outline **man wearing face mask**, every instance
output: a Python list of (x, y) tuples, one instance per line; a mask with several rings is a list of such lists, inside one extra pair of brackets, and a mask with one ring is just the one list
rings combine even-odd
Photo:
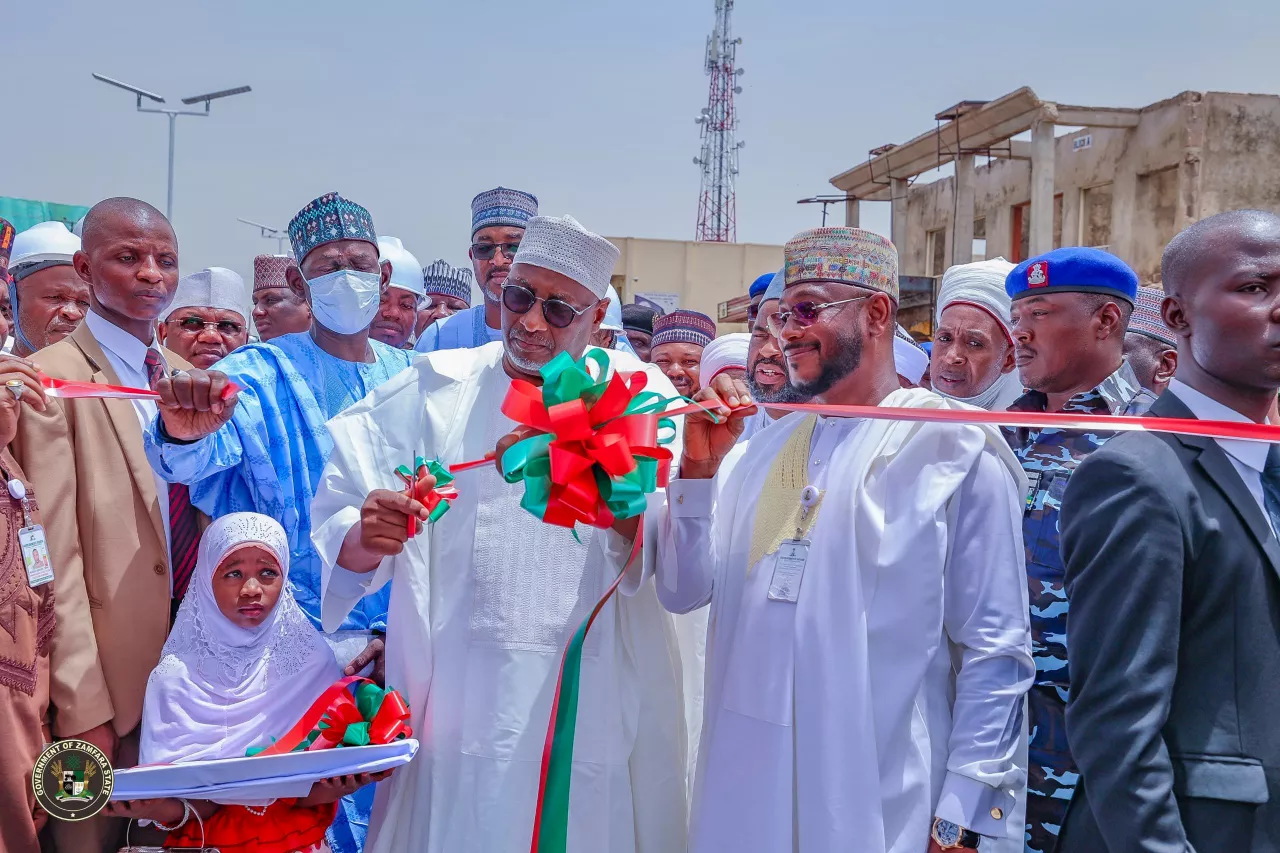
[(482, 303), (444, 318), (425, 329), (414, 348), (421, 353), (447, 349), (478, 347), (502, 339), (501, 320), (502, 289), (525, 231), (526, 224), (538, 214), (538, 199), (530, 193), (502, 187), (479, 193), (472, 201), (472, 244), (469, 251), (477, 282), (484, 297)]
[[(391, 264), (380, 260), (376, 234), (368, 211), (333, 191), (310, 202), (290, 222), (288, 231), (298, 266), (287, 269), (288, 286), (309, 304), (314, 318), (310, 330), (243, 347), (222, 360), (217, 371), (194, 370), (161, 379), (154, 387), (161, 395), (160, 412), (144, 436), (149, 462), (165, 480), (189, 484), (192, 504), (215, 518), (236, 511), (254, 511), (276, 518), (288, 532), (293, 563), (289, 576), (299, 605), (319, 627), (321, 566), (311, 543), (311, 501), (333, 444), (324, 423), (408, 366), (412, 354), (370, 338), (369, 329), (391, 277)], [(390, 590), (385, 588), (358, 603), (329, 639), (341, 663), (353, 674), (380, 656)], [(362, 788), (357, 806), (345, 798), (329, 838), (334, 850), (355, 850), (362, 838), (373, 791)], [(239, 387), (236, 406), (216, 405), (231, 382)]]

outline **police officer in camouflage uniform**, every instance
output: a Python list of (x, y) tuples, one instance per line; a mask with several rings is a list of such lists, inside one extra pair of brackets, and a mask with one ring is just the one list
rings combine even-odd
[[(1119, 258), (1097, 249), (1062, 248), (1020, 263), (1007, 277), (1017, 364), (1024, 387), (1031, 389), (1009, 407), (1011, 411), (1082, 413), (1095, 416), (1142, 415), (1156, 398), (1144, 389), (1123, 357), (1123, 341), (1138, 289), (1138, 277)], [(1064, 569), (1059, 549), (1059, 508), (1070, 476), (1079, 463), (1109, 439), (1113, 432), (1049, 429), (1006, 429), (1006, 434), (1029, 479), (1023, 523), (1036, 679), (1028, 695), (1029, 765), (1026, 850), (1030, 853), (1052, 853), (1078, 777), (1066, 739), (1065, 708), (1070, 683), (1066, 639), (1067, 600), (1064, 589)]]

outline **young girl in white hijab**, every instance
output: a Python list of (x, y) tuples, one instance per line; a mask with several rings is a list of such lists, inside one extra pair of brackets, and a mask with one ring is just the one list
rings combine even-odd
[[(140, 746), (140, 764), (171, 763), (244, 756), (249, 747), (270, 745), (270, 737), (282, 735), (325, 690), (342, 676), (331, 650), (297, 605), (288, 583), (288, 545), (285, 531), (272, 517), (254, 513), (236, 513), (219, 518), (204, 533), (190, 586), (146, 691)], [(111, 815), (150, 820), (169, 834), (165, 846), (215, 847), (226, 853), (311, 853), (328, 849), (323, 840), (339, 798), (386, 774), (362, 775), (326, 780), (315, 785), (307, 798), (278, 800), (263, 808), (171, 799), (112, 803)]]

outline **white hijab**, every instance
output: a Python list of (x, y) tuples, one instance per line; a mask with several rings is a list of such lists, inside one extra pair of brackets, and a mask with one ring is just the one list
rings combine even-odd
[[(341, 676), (331, 650), (296, 603), (288, 581), (288, 540), (280, 524), (268, 516), (248, 512), (230, 514), (217, 519), (202, 535), (196, 567), (172, 631), (162, 651), (162, 659), (149, 678), (144, 703), (140, 750), (140, 764), (170, 763), (244, 756), (248, 747), (269, 745), (272, 737), (280, 738), (322, 692)], [(249, 629), (238, 627), (223, 615), (213, 594), (213, 578), (218, 567), (233, 551), (256, 545), (269, 550), (280, 563), (282, 591), (274, 609), (259, 626)]]

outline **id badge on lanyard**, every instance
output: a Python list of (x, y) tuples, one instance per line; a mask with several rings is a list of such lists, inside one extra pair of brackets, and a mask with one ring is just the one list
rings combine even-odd
[(33, 523), (30, 500), (24, 483), (17, 479), (10, 479), (7, 485), (11, 497), (20, 501), (23, 515), (23, 526), (18, 532), (18, 538), (29, 586), (34, 588), (53, 581), (54, 573), (44, 530), (42, 526)]
[(781, 542), (776, 555), (773, 573), (768, 593), (769, 600), (793, 603), (797, 602), (800, 588), (811, 545), (809, 539), (786, 539)]

